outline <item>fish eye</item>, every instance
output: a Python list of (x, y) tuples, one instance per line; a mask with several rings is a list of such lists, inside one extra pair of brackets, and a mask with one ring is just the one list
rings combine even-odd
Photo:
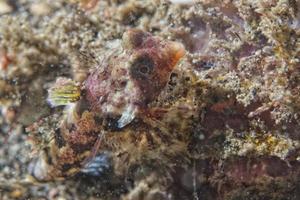
[(154, 62), (150, 56), (146, 54), (145, 54), (136, 58), (133, 62), (130, 68), (130, 74), (133, 78), (140, 79), (146, 78), (152, 73), (154, 66)]

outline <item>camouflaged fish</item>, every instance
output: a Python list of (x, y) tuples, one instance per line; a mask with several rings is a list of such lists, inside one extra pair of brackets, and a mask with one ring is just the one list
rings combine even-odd
[(49, 89), (48, 101), (53, 106), (68, 105), (67, 114), (57, 130), (53, 131), (54, 138), (43, 150), (40, 157), (31, 165), (30, 171), (33, 176), (40, 180), (48, 180), (60, 177), (73, 175), (82, 169), (89, 157), (97, 151), (97, 145), (99, 145), (99, 135), (102, 135), (104, 131), (119, 130), (130, 124), (133, 120), (143, 114), (149, 103), (156, 99), (168, 82), (172, 71), (180, 59), (185, 54), (184, 48), (180, 43), (163, 40), (139, 29), (130, 29), (123, 35), (122, 46), (121, 50), (113, 53), (104, 60), (101, 65), (96, 68), (81, 85), (78, 85), (70, 79), (63, 78), (59, 78), (53, 87)]

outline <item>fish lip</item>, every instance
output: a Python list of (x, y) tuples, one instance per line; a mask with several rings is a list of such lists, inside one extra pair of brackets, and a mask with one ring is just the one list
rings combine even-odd
[(183, 45), (184, 44), (182, 44), (178, 42), (170, 42), (170, 45), (175, 59), (179, 60), (180, 59), (186, 54), (186, 51)]
[(171, 69), (175, 69), (174, 68), (180, 59), (185, 56), (186, 52), (184, 45), (178, 42), (172, 41), (171, 41), (167, 43), (165, 51), (166, 53), (166, 55), (168, 55), (170, 66)]

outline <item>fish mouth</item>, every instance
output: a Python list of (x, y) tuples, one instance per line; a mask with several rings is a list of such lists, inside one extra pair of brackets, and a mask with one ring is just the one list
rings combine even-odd
[(182, 44), (178, 42), (174, 42), (172, 41), (167, 43), (166, 51), (167, 55), (169, 55), (170, 62), (171, 66), (169, 67), (174, 68), (175, 66), (178, 62), (185, 54), (186, 52), (184, 47), (183, 44)]

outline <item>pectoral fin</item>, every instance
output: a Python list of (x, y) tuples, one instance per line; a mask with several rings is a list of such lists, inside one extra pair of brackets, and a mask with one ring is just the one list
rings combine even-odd
[(110, 164), (109, 157), (107, 154), (100, 154), (96, 156), (91, 161), (84, 166), (85, 167), (81, 169), (81, 172), (86, 174), (90, 176), (100, 176), (106, 172), (104, 171), (106, 171), (110, 168)]
[(48, 91), (48, 96), (47, 100), (52, 107), (63, 105), (68, 105), (69, 103), (73, 103), (79, 100), (80, 98), (80, 86), (70, 79), (66, 78), (58, 78), (55, 83)]

